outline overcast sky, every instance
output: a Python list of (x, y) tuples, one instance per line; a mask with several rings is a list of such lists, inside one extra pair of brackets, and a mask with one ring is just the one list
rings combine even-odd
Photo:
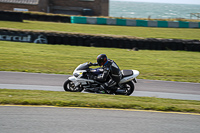
[[(200, 6), (200, 0), (123, 0), (125, 1), (129, 1), (144, 2), (150, 2), (165, 3), (170, 3), (185, 4), (199, 4)], [(110, 0), (113, 1), (117, 1), (115, 0)], [(122, 0), (117, 0), (120, 1), (124, 1)]]

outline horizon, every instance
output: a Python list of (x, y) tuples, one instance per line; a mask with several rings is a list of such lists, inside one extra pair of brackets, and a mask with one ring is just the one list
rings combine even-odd
[(177, 1), (171, 0), (109, 0), (112, 1), (123, 1), (138, 2), (152, 3), (156, 3), (171, 4), (189, 4), (194, 5), (195, 4), (200, 5), (200, 0), (189, 0), (191, 1), (185, 0), (175, 0)]

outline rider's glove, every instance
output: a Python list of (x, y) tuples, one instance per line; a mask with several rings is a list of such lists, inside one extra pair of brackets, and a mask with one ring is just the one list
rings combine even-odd
[(91, 66), (98, 66), (98, 64), (96, 63), (89, 62), (88, 65)]
[(88, 63), (89, 66), (93, 66), (93, 63), (91, 62)]

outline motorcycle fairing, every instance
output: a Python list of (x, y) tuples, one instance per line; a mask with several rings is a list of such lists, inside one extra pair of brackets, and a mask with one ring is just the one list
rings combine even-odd
[(119, 83), (120, 84), (133, 80), (139, 75), (139, 71), (135, 70), (132, 70), (133, 74), (129, 76), (125, 77), (123, 77)]

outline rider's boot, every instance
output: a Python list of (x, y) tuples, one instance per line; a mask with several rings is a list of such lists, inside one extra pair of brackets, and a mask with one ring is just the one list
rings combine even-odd
[(110, 94), (110, 90), (111, 91), (109, 87), (103, 84), (104, 85), (100, 85), (100, 89), (99, 89), (102, 93), (106, 93)]

